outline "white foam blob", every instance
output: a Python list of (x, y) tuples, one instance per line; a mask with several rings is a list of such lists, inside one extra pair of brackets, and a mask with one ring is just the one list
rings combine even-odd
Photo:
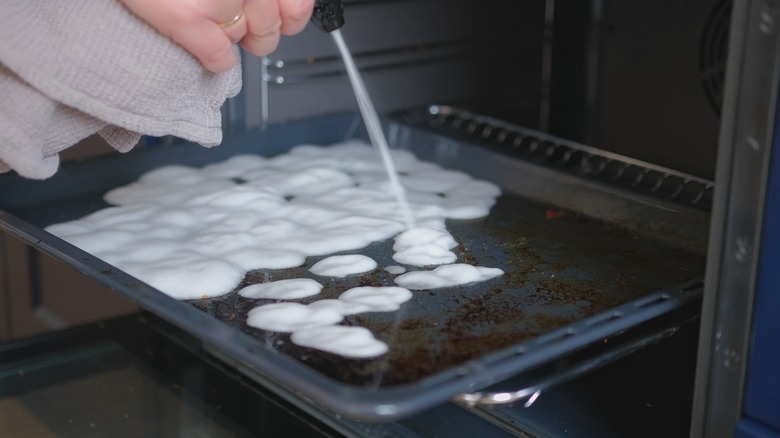
[(446, 217), (452, 219), (475, 219), (483, 217), (487, 215), (494, 204), (495, 200), (501, 193), (500, 188), (496, 185), (487, 181), (475, 180), (469, 180), (453, 187), (447, 191), (441, 205), (445, 212)]
[(425, 226), (420, 226), (407, 230), (396, 236), (393, 248), (395, 251), (399, 251), (420, 245), (427, 244), (433, 244), (445, 249), (450, 249), (456, 247), (457, 243), (450, 233), (444, 228)]
[(332, 256), (324, 259), (316, 263), (310, 268), (310, 272), (321, 276), (340, 277), (344, 277), (355, 274), (362, 273), (375, 269), (378, 264), (368, 256), (354, 254), (356, 255), (346, 255)]
[(400, 286), (413, 290), (433, 289), (438, 288), (456, 286), (476, 282), (483, 281), (503, 275), (503, 270), (496, 268), (490, 268), (474, 266), (466, 264), (452, 264), (438, 267), (431, 271), (414, 271), (403, 274), (397, 277), (394, 281)]
[(497, 198), (501, 193), (501, 189), (496, 185), (487, 181), (471, 179), (449, 189), (446, 193), (446, 197), (473, 198)]
[[(81, 219), (48, 227), (48, 231), (150, 284), (165, 293), (180, 299), (214, 297), (232, 292), (247, 272), (256, 269), (279, 269), (303, 266), (307, 257), (359, 250), (374, 242), (391, 238), (404, 231), (404, 219), (392, 193), (388, 188), (384, 167), (377, 152), (364, 141), (350, 140), (327, 147), (301, 144), (288, 153), (271, 158), (249, 155), (237, 156), (201, 169), (179, 165), (161, 167), (147, 173), (134, 182), (107, 192), (103, 198), (113, 206), (95, 212)], [(449, 250), (456, 244), (445, 228), (445, 219), (455, 217), (472, 218), (486, 215), (500, 190), (492, 184), (475, 180), (460, 172), (445, 170), (435, 164), (419, 161), (409, 151), (395, 150), (391, 152), (407, 190), (416, 223), (435, 231), (411, 231), (398, 236), (396, 252), (407, 251), (399, 257), (411, 265), (445, 263), (453, 257), (437, 249), (426, 250), (423, 244), (433, 244)], [(364, 259), (326, 275), (347, 275), (374, 269), (376, 264)], [(433, 261), (419, 259), (426, 252), (433, 253)]]
[[(161, 205), (170, 205), (180, 203), (200, 194), (218, 192), (235, 184), (230, 181), (222, 180), (204, 179), (188, 183), (172, 180), (151, 178), (146, 180), (142, 178), (136, 182), (107, 192), (104, 197), (107, 202), (118, 205), (148, 203), (155, 203)], [(182, 181), (189, 181), (194, 178), (186, 178)], [(164, 167), (160, 169), (168, 169)]]
[(406, 268), (402, 266), (395, 265), (385, 266), (384, 270), (389, 273), (395, 275), (401, 274), (405, 272), (406, 272)]
[(449, 264), (455, 262), (457, 258), (456, 254), (448, 249), (457, 247), (457, 242), (445, 228), (437, 226), (427, 226), (423, 225), (408, 230), (396, 236), (393, 248), (395, 252), (393, 259), (398, 263), (420, 267), (427, 266)]
[(369, 358), (379, 356), (387, 352), (388, 348), (387, 344), (375, 338), (369, 330), (363, 327), (334, 325), (330, 326), (297, 331), (291, 335), (292, 342), (300, 346), (316, 349), (352, 358)]
[(222, 179), (227, 179), (242, 178), (245, 173), (252, 170), (262, 168), (267, 165), (267, 160), (263, 157), (257, 155), (245, 154), (241, 154), (229, 158), (224, 161), (207, 165), (203, 168), (203, 172), (212, 177)]
[(357, 314), (371, 311), (371, 307), (367, 305), (357, 302), (353, 302), (336, 299), (322, 299), (309, 304), (309, 307), (314, 308), (328, 308), (345, 316)]
[[(70, 243), (80, 248), (89, 248), (91, 252), (95, 254), (112, 251), (118, 247), (125, 245), (131, 245), (133, 241), (137, 240), (138, 234), (130, 231), (110, 229), (95, 229), (91, 231), (74, 233), (69, 235), (65, 239)], [(54, 234), (62, 231), (58, 230), (48, 229)]]
[(199, 256), (189, 257), (172, 257), (169, 262), (156, 265), (151, 265), (147, 263), (135, 263), (125, 262), (121, 263), (127, 272), (154, 287), (180, 299), (196, 299), (214, 296), (212, 291), (220, 291), (233, 288), (244, 277), (245, 273), (235, 266), (215, 259), (204, 259)]
[(381, 312), (385, 312), (398, 310), (403, 303), (411, 299), (413, 295), (408, 289), (401, 287), (387, 286), (389, 287), (376, 287), (366, 286), (353, 288), (346, 291), (339, 296), (339, 300), (354, 303), (362, 304), (368, 307), (370, 311)]
[(255, 246), (248, 246), (244, 247), (240, 247), (229, 253), (220, 256), (226, 261), (240, 267), (245, 271), (249, 271), (256, 269), (260, 266), (266, 269), (282, 269), (291, 268), (303, 265), (305, 261), (306, 255), (296, 251), (276, 248), (259, 248)]
[(256, 307), (248, 312), (246, 321), (249, 326), (269, 331), (284, 332), (293, 332), (316, 327), (317, 329), (340, 322), (343, 318), (342, 314), (330, 308), (313, 307), (293, 302), (285, 302), (268, 304)]
[(289, 300), (307, 297), (319, 294), (323, 286), (318, 282), (311, 279), (300, 278), (298, 279), (288, 279), (250, 285), (245, 287), (238, 292), (240, 296), (247, 298), (260, 299), (258, 298), (271, 299), (278, 299)]
[[(486, 216), (501, 191), (495, 184), (473, 179), (462, 172), (445, 170), (433, 163), (419, 161), (407, 150), (390, 151), (407, 192), (417, 227), (405, 231), (405, 221), (390, 188), (383, 163), (374, 149), (363, 141), (351, 140), (329, 146), (299, 145), (285, 154), (270, 158), (253, 155), (239, 155), (200, 169), (184, 166), (167, 166), (152, 170), (134, 182), (107, 192), (103, 198), (113, 206), (99, 210), (81, 219), (51, 226), (47, 230), (177, 299), (195, 299), (220, 296), (233, 291), (249, 270), (260, 269), (285, 269), (304, 265), (306, 257), (356, 251), (374, 242), (394, 238), (394, 260), (405, 265), (424, 266), (445, 264), (431, 271), (406, 272), (403, 266), (388, 266), (383, 269), (396, 276), (397, 287), (358, 287), (343, 292), (338, 299), (319, 300), (307, 305), (291, 302), (268, 304), (254, 308), (247, 315), (247, 325), (265, 330), (290, 333), (294, 343), (350, 357), (369, 358), (384, 354), (388, 347), (363, 328), (336, 325), (348, 314), (395, 311), (413, 296), (409, 289), (429, 289), (486, 280), (502, 274), (501, 270), (454, 263), (457, 243), (446, 228), (445, 219), (473, 219)], [(247, 298), (296, 299), (318, 294), (323, 286), (312, 279), (290, 279), (258, 284), (244, 288), (238, 293)], [(311, 271), (319, 275), (339, 277), (375, 270), (377, 262), (363, 255), (331, 256), (312, 266)]]
[(402, 177), (401, 180), (404, 186), (411, 188), (417, 191), (433, 193), (443, 193), (461, 184), (471, 180), (470, 176), (462, 172), (442, 169), (429, 169), (429, 170), (408, 175)]
[(461, 219), (461, 220), (482, 218), (487, 215), (494, 204), (494, 200), (487, 200), (479, 198), (455, 198), (444, 200), (442, 206), (445, 216), (450, 219)]
[(397, 252), (393, 255), (393, 259), (398, 263), (420, 267), (425, 266), (449, 264), (455, 262), (457, 258), (456, 254), (446, 249), (431, 243), (424, 243), (426, 244), (416, 245)]

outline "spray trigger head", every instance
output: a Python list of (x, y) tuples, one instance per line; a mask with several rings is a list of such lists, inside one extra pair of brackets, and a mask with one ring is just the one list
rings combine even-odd
[(344, 25), (343, 6), (341, 0), (316, 0), (315, 3), (312, 15), (311, 20), (318, 28), (324, 32), (331, 32), (338, 29)]

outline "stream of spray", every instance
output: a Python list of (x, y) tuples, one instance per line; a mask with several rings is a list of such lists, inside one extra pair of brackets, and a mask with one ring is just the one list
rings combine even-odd
[(354, 91), (359, 108), (365, 123), (370, 140), (379, 151), (389, 178), (392, 192), (398, 203), (407, 229), (414, 228), (415, 222), (404, 189), (400, 182), (394, 163), (390, 154), (388, 144), (378, 116), (361, 76), (338, 28), (331, 33), (341, 55)]

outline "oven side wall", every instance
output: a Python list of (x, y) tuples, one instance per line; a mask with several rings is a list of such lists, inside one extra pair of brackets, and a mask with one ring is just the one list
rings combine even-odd
[(693, 418), (691, 436), (700, 437), (732, 435), (743, 412), (743, 402), (748, 361), (752, 338), (751, 330), (757, 278), (762, 246), (763, 222), (775, 125), (774, 121), (780, 74), (780, 30), (777, 23), (780, 18), (780, 1), (735, 1), (731, 25), (732, 29), (718, 159), (705, 292), (702, 311), (701, 338), (698, 355)]

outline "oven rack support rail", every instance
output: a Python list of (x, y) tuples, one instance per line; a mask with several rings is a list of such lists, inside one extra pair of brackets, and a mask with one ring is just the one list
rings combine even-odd
[(434, 104), (425, 108), (404, 113), (403, 117), (414, 124), (458, 134), (517, 157), (542, 165), (602, 182), (619, 186), (699, 209), (710, 211), (712, 204), (714, 183), (708, 180), (625, 156), (553, 136), (549, 134), (451, 106)]

